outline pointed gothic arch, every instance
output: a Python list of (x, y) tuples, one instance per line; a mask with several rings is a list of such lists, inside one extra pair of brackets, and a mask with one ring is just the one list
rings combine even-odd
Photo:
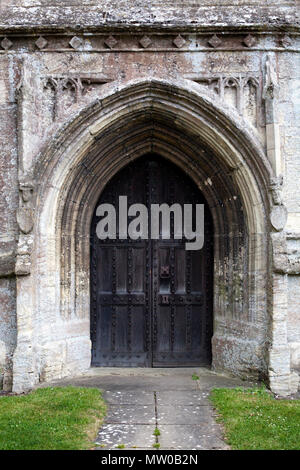
[[(213, 366), (217, 369), (225, 369), (241, 376), (267, 375), (268, 336), (269, 320), (267, 292), (269, 247), (268, 242), (268, 216), (270, 209), (268, 190), (272, 169), (258, 141), (238, 115), (224, 108), (215, 96), (198, 84), (185, 80), (161, 80), (150, 78), (119, 85), (113, 83), (105, 86), (99, 99), (83, 110), (74, 119), (64, 125), (39, 156), (33, 174), (37, 189), (31, 275), (18, 280), (19, 299), (30, 289), (31, 299), (26, 307), (19, 300), (18, 315), (25, 321), (19, 323), (18, 344), (14, 359), (14, 391), (29, 388), (39, 380), (46, 380), (80, 372), (90, 366), (89, 285), (89, 230), (94, 207), (105, 185), (127, 163), (149, 152), (154, 152), (173, 162), (191, 177), (201, 190), (208, 202), (213, 217), (215, 237), (214, 294), (214, 334), (212, 342)], [(29, 358), (25, 366), (22, 359), (25, 349)], [(35, 325), (28, 335), (28, 324)]]

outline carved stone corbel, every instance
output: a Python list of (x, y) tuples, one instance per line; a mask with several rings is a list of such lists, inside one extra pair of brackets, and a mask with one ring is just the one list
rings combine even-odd
[(278, 177), (272, 178), (269, 189), (270, 189), (271, 197), (273, 206), (271, 212), (270, 217), (270, 221), (273, 228), (276, 232), (282, 231), (287, 221), (287, 209), (283, 203), (282, 192), (283, 180), (283, 176), (281, 175)]
[(281, 175), (278, 177), (271, 178), (270, 186), (270, 190), (273, 204), (276, 205), (281, 205), (283, 204), (282, 193), (283, 179), (283, 175)]

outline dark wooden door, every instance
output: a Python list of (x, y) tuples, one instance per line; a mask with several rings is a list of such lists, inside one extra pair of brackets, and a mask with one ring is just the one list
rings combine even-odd
[(205, 204), (205, 238), (204, 247), (197, 251), (189, 251), (185, 249), (186, 240), (173, 239), (173, 220), (171, 216), (171, 239), (163, 240), (161, 230), (159, 240), (143, 240), (119, 239), (118, 232), (115, 240), (99, 240), (96, 234), (96, 226), (99, 220), (95, 212), (91, 226), (91, 318), (92, 364), (96, 366), (141, 366), (156, 367), (204, 365), (210, 363), (211, 357), (212, 317), (213, 230), (211, 216), (203, 196), (191, 179), (173, 164), (155, 155), (147, 155), (125, 167), (112, 179), (103, 192), (97, 204), (110, 203), (117, 209), (120, 195), (126, 195), (128, 199), (128, 207), (135, 203), (143, 203), (150, 210), (151, 204)]

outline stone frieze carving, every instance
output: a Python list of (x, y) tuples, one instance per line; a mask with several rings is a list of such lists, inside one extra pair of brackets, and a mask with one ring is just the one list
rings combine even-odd
[(61, 113), (62, 107), (66, 107), (66, 104), (63, 100), (63, 96), (65, 92), (69, 92), (72, 96), (71, 103), (67, 103), (70, 105), (79, 102), (83, 95), (89, 90), (91, 86), (101, 85), (111, 81), (111, 78), (104, 76), (90, 74), (82, 75), (65, 75), (47, 76), (42, 78), (44, 90), (50, 90), (52, 93), (51, 101), (52, 105), (53, 120), (57, 119)]
[(245, 75), (240, 74), (227, 76), (228, 75), (219, 74), (214, 76), (188, 75), (185, 77), (205, 86), (206, 86), (218, 95), (222, 101), (236, 108), (238, 112), (251, 122), (256, 127), (258, 127), (260, 123), (261, 95), (259, 76)]
[[(4, 37), (0, 39), (0, 54), (10, 51), (20, 52), (31, 51), (41, 52), (68, 51), (88, 51), (107, 53), (111, 51), (139, 51), (149, 47), (153, 51), (178, 50), (184, 51), (237, 50), (254, 49), (265, 51), (266, 45), (263, 37), (259, 31), (250, 33), (245, 30), (236, 35), (221, 29), (213, 34), (211, 32), (201, 33), (194, 32), (191, 36), (192, 30), (187, 33), (181, 29), (175, 29), (171, 32), (163, 34), (152, 31), (136, 31), (135, 34), (115, 31), (87, 35), (77, 33), (76, 35), (55, 33), (41, 35), (37, 38), (36, 34), (24, 35), (20, 42), (20, 37), (9, 33)], [(296, 39), (281, 32), (274, 36), (273, 43), (267, 45), (273, 50), (282, 51), (297, 48)], [(145, 46), (143, 39), (146, 32), (148, 39)]]

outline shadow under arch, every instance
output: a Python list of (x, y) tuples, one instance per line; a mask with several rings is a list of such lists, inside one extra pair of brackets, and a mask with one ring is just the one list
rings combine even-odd
[[(87, 368), (90, 360), (89, 318), (89, 230), (94, 207), (104, 187), (117, 172), (131, 161), (147, 153), (156, 153), (172, 161), (193, 179), (207, 200), (213, 217), (215, 237), (213, 366), (217, 369), (227, 369), (239, 375), (257, 376), (266, 372), (266, 356), (268, 323), (266, 290), (268, 253), (267, 220), (269, 209), (268, 187), (272, 171), (261, 147), (239, 116), (223, 107), (216, 97), (199, 85), (186, 80), (161, 80), (148, 78), (121, 85), (112, 83), (104, 86), (98, 100), (80, 112), (71, 122), (64, 125), (40, 155), (34, 173), (38, 188), (36, 214), (34, 252), (45, 261), (39, 269), (41, 282), (35, 284), (36, 300), (35, 309), (42, 321), (44, 315), (61, 329), (61, 342), (73, 342), (66, 357), (57, 358), (58, 365), (54, 377)], [(42, 331), (37, 333), (36, 341), (44, 347), (43, 362), (39, 367), (47, 372), (51, 359), (51, 342), (56, 342), (55, 335), (45, 338)], [(47, 313), (40, 302), (42, 288), (50, 285), (54, 286), (49, 295)], [(31, 278), (34, 284), (35, 270), (33, 266)]]

